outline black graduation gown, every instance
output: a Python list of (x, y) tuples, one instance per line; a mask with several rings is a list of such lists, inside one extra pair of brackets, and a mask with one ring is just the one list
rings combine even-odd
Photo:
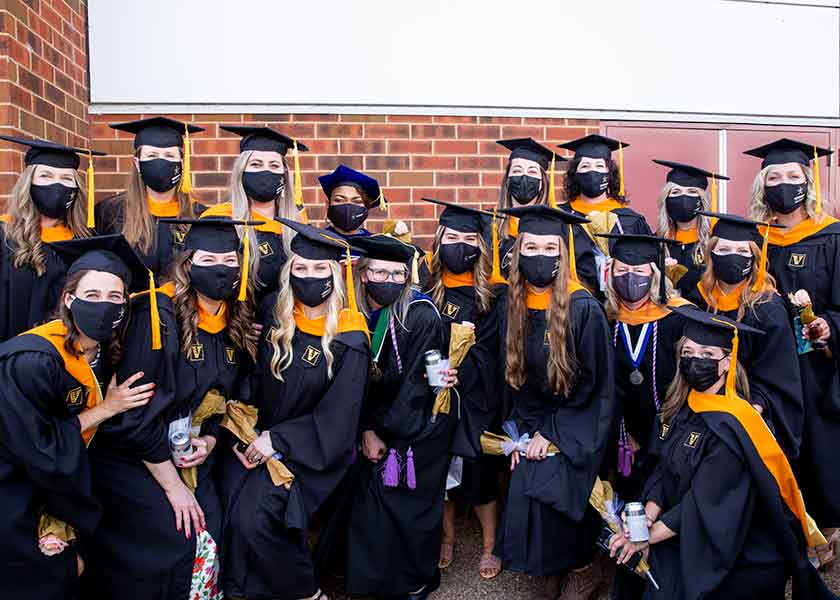
[[(754, 310), (746, 309), (741, 322), (765, 332), (764, 336), (744, 333), (739, 336), (739, 363), (745, 368), (750, 384), (751, 403), (760, 405), (764, 410), (763, 415), (789, 460), (793, 461), (797, 458), (802, 440), (804, 412), (799, 362), (796, 352), (796, 344), (784, 300), (776, 293), (768, 294), (768, 301), (754, 306)], [(717, 311), (722, 315), (736, 320), (738, 309), (729, 311)], [(709, 309), (701, 296), (699, 305), (705, 310)]]
[[(803, 288), (809, 292), (816, 315), (825, 317), (832, 330), (828, 345), (833, 357), (817, 350), (798, 356), (803, 390), (804, 418), (798, 475), (807, 506), (819, 525), (826, 528), (840, 526), (840, 471), (834, 465), (836, 442), (840, 437), (840, 369), (836, 360), (840, 353), (840, 223), (835, 222), (796, 243), (785, 246), (769, 245), (768, 266), (776, 281), (778, 290), (784, 301), (788, 303), (788, 294)], [(794, 310), (789, 308), (789, 315), (799, 314)], [(785, 365), (786, 373), (790, 373), (789, 367)], [(797, 337), (802, 332), (794, 332)]]
[(44, 244), (45, 262), (46, 272), (39, 277), (31, 267), (18, 268), (14, 266), (14, 250), (10, 240), (6, 238), (6, 223), (0, 223), (0, 342), (7, 340), (49, 319), (56, 312), (67, 269), (66, 265), (48, 244)]
[[(271, 431), (272, 445), (295, 477), (290, 489), (274, 486), (265, 466), (247, 471), (227, 446), (220, 460), (220, 483), (226, 507), (224, 589), (229, 596), (296, 600), (313, 595), (317, 589), (307, 537), (309, 519), (337, 486), (353, 460), (359, 415), (367, 387), (369, 358), (368, 340), (364, 331), (357, 330), (338, 333), (330, 346), (334, 356), (332, 377), (328, 377), (326, 358), (323, 353), (320, 337), (297, 329), (292, 340), (293, 363), (283, 372), (284, 381), (276, 380), (271, 372), (272, 346), (264, 337), (260, 345), (256, 366), (252, 379), (250, 402), (258, 407), (259, 415), (257, 429)], [(264, 323), (266, 333), (276, 324), (270, 316)]]
[(400, 370), (390, 334), (386, 336), (378, 364), (382, 377), (371, 381), (360, 424), (361, 431), (374, 429), (389, 449), (395, 449), (402, 461), (407, 462), (408, 449), (412, 449), (416, 475), (416, 490), (406, 486), (407, 467), (402, 469), (399, 487), (386, 487), (383, 482), (384, 459), (375, 465), (359, 455), (347, 527), (345, 583), (348, 594), (373, 596), (406, 595), (431, 582), (436, 574), (441, 540), (445, 483), (451, 456), (449, 451), (456, 421), (455, 415), (439, 414), (433, 424), (431, 414), (435, 396), (424, 377), (425, 370), (424, 353), (429, 349), (443, 349), (443, 329), (439, 314), (431, 300), (418, 293), (408, 311), (404, 328), (395, 323)]
[[(161, 278), (168, 273), (170, 265), (174, 259), (183, 249), (184, 234), (178, 231), (178, 225), (161, 223), (154, 217), (156, 224), (156, 245), (148, 254), (136, 249), (147, 268), (153, 272), (156, 278)], [(99, 235), (105, 235), (122, 233), (124, 224), (125, 194), (120, 193), (97, 203), (95, 209), (96, 230)]]
[[(649, 453), (653, 434), (657, 429), (658, 416), (657, 401), (660, 407), (664, 403), (667, 389), (677, 372), (677, 361), (674, 349), (683, 332), (685, 319), (677, 313), (670, 313), (649, 323), (649, 337), (637, 369), (642, 373), (643, 381), (638, 385), (631, 383), (630, 377), (635, 368), (624, 338), (623, 329), (618, 321), (610, 323), (614, 348), (615, 368), (615, 392), (617, 416), (623, 417), (627, 432), (641, 447), (636, 453), (630, 477), (616, 474), (615, 488), (620, 497), (627, 502), (637, 501), (645, 481), (652, 472), (655, 465), (655, 459)], [(632, 348), (638, 344), (644, 325), (627, 325)], [(608, 449), (606, 464), (615, 467), (617, 463), (617, 436)]]
[[(586, 565), (593, 559), (601, 519), (589, 505), (588, 500), (605, 451), (614, 420), (614, 381), (611, 337), (603, 310), (597, 301), (587, 291), (579, 290), (571, 294), (569, 305), (570, 335), (569, 343), (576, 361), (576, 378), (568, 398), (548, 392), (546, 329), (546, 311), (528, 309), (525, 355), (526, 381), (518, 391), (505, 384), (503, 392), (513, 410), (508, 418), (514, 421), (520, 434), (537, 432), (557, 446), (561, 452), (542, 461), (529, 461), (523, 457), (513, 473), (494, 554), (501, 557), (505, 568), (533, 575), (558, 575)], [(500, 308), (500, 352), (504, 353), (507, 324), (506, 304)]]
[(694, 300), (696, 293), (696, 287), (702, 276), (705, 271), (705, 261), (701, 262), (697, 262), (695, 252), (698, 242), (690, 242), (690, 243), (670, 245), (668, 248), (669, 256), (677, 261), (678, 264), (686, 267), (687, 271), (677, 282), (675, 286), (680, 293), (682, 297)]
[[(452, 453), (464, 457), (461, 485), (449, 490), (448, 495), (458, 503), (481, 506), (497, 499), (499, 462), (497, 458), (488, 456), (481, 452), (480, 435), (496, 423), (499, 406), (497, 390), (498, 376), (498, 326), (495, 297), (486, 313), (481, 313), (473, 286), (445, 287), (441, 318), (443, 322), (444, 341), (441, 351), (448, 353), (450, 343), (452, 323), (470, 322), (475, 325), (476, 342), (470, 349), (458, 370), (459, 384), (453, 391), (451, 411), (458, 419), (452, 447)], [(503, 293), (504, 286), (499, 286), (493, 294)]]
[(282, 234), (264, 230), (257, 226), (256, 231), (259, 255), (258, 279), (259, 283), (256, 296), (258, 302), (267, 296), (277, 291), (279, 287), (279, 281), (280, 271), (287, 258), (284, 248)]
[(661, 589), (647, 588), (645, 599), (691, 600), (700, 599), (751, 600), (757, 598), (780, 600), (785, 597), (785, 587), (789, 574), (794, 576), (793, 599), (834, 598), (807, 559), (801, 527), (781, 499), (778, 486), (743, 426), (732, 414), (721, 412), (695, 413), (686, 403), (666, 428), (661, 428), (656, 451), (659, 457), (658, 465), (645, 490), (644, 499), (655, 502), (663, 509), (659, 519), (678, 536), (650, 547), (651, 570)]
[(58, 350), (41, 335), (27, 333), (0, 344), (0, 484), (0, 579), (4, 597), (27, 600), (61, 600), (72, 597), (77, 578), (76, 556), (78, 547), (75, 543), (58, 555), (47, 557), (38, 550), (38, 524), (42, 509), (76, 528), (80, 536), (92, 533), (101, 518), (102, 510), (93, 493), (90, 467), (77, 416), (86, 408), (89, 389), (66, 370), (64, 360)]
[(161, 463), (170, 459), (168, 440), (168, 425), (176, 403), (178, 383), (176, 368), (180, 353), (178, 330), (171, 299), (161, 291), (157, 291), (157, 301), (161, 323), (162, 350), (151, 350), (149, 294), (136, 294), (131, 300), (123, 354), (116, 373), (117, 381), (121, 382), (138, 371), (146, 373), (135, 385), (151, 382), (156, 384), (154, 395), (144, 407), (125, 412), (103, 423), (90, 446), (95, 491), (105, 508), (105, 515), (101, 525), (88, 543), (90, 554), (84, 582), (85, 598), (118, 598), (142, 600), (182, 600), (188, 595), (195, 552), (195, 534), (189, 539), (176, 529), (174, 512), (164, 491), (142, 462)]

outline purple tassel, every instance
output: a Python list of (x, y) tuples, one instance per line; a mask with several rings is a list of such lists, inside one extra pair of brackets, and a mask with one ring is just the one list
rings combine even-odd
[(620, 443), (619, 448), (619, 472), (625, 477), (630, 477), (632, 470), (632, 465), (634, 453), (631, 448), (623, 443)]
[(620, 474), (624, 475), (626, 469), (625, 458), (625, 446), (623, 441), (619, 441), (618, 444), (617, 465), (617, 469)]
[(414, 462), (413, 457), (413, 451), (410, 446), (407, 452), (406, 475), (406, 482), (409, 489), (414, 490), (416, 489), (416, 475)]
[(397, 487), (399, 484), (399, 477), (400, 469), (395, 449), (391, 449), (388, 456), (383, 473), (383, 482), (385, 487)]

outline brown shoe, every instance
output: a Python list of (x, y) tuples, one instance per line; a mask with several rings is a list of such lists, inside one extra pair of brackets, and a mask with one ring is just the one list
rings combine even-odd
[(603, 568), (601, 562), (596, 558), (592, 563), (580, 569), (573, 571), (566, 576), (561, 584), (559, 594), (556, 600), (588, 600), (598, 589), (601, 584), (603, 577)]

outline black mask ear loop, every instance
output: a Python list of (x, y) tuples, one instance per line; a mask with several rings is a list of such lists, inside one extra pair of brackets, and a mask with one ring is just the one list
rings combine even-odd
[(667, 303), (666, 274), (665, 271), (665, 253), (664, 244), (658, 244), (659, 248), (657, 264), (660, 272), (660, 281), (659, 290), (660, 302), (664, 307)]

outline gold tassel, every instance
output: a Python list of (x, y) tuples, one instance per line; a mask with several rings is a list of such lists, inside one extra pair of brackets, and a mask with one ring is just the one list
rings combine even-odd
[(149, 269), (149, 283), (150, 305), (151, 338), (152, 342), (152, 350), (160, 350), (162, 347), (161, 335), (160, 318), (157, 301), (157, 294), (154, 273)]
[(815, 191), (816, 198), (815, 201), (815, 211), (817, 216), (822, 215), (822, 204), (820, 184), (819, 163), (819, 158), (816, 145), (814, 145), (814, 163), (813, 172)]
[(765, 224), (765, 232), (763, 238), (759, 268), (755, 283), (752, 289), (753, 292), (759, 292), (763, 290), (766, 278), (767, 260), (769, 241), (768, 242), (770, 228), (770, 224)]
[(380, 188), (380, 193), (378, 198), (380, 211), (384, 212), (389, 213), (389, 207), (387, 202), (382, 191)]
[(739, 338), (737, 326), (712, 316), (711, 320), (731, 328), (733, 332), (732, 349), (729, 369), (727, 373), (725, 384), (725, 396), (731, 400), (737, 398), (737, 387), (736, 389), (738, 360)]
[(95, 188), (94, 177), (95, 177), (92, 152), (88, 149), (88, 158), (89, 162), (87, 168), (87, 227), (91, 229), (95, 228)]
[[(298, 212), (303, 212), (305, 209), (303, 201), (302, 182), (298, 146), (296, 139), (293, 139), (294, 180), (294, 184), (295, 188), (294, 193), (294, 202)], [(304, 221), (308, 223), (308, 218)]]
[(411, 272), (411, 278), (412, 284), (417, 285), (420, 283), (418, 262), (419, 258), (419, 253), (415, 248), (414, 256), (412, 261)]
[(549, 207), (553, 208), (557, 208), (555, 186), (555, 154), (552, 150), (552, 156), (550, 168), (549, 173), (549, 179), (548, 202)]
[(625, 184), (624, 180), (623, 159), (623, 144), (619, 141), (619, 177), (620, 183), (619, 192), (619, 196), (623, 198), (625, 195)]
[(495, 208), (493, 209), (492, 232), (492, 242), (493, 246), (492, 251), (492, 269), (490, 283), (494, 284), (499, 283), (507, 283), (501, 273), (500, 264), (500, 248), (497, 221), (497, 212)]
[(349, 243), (346, 247), (345, 272), (348, 308), (349, 307), (351, 311), (358, 313), (359, 311), (356, 299), (352, 268), (352, 261)]
[(573, 226), (569, 223), (568, 244), (568, 252), (569, 256), (568, 260), (570, 277), (574, 282), (579, 282), (578, 275), (576, 269), (576, 262), (573, 231)]
[(247, 297), (248, 280), (250, 267), (250, 240), (248, 226), (243, 224), (243, 246), (242, 263), (240, 283), (240, 287), (238, 297), (238, 301), (245, 301)]
[(717, 186), (715, 177), (711, 177), (711, 183), (712, 187), (711, 192), (711, 211), (717, 213), (718, 211)]
[(191, 148), (189, 132), (189, 125), (185, 123), (184, 146), (184, 157), (182, 178), (180, 184), (180, 192), (187, 194), (191, 194), (193, 190), (191, 176)]

